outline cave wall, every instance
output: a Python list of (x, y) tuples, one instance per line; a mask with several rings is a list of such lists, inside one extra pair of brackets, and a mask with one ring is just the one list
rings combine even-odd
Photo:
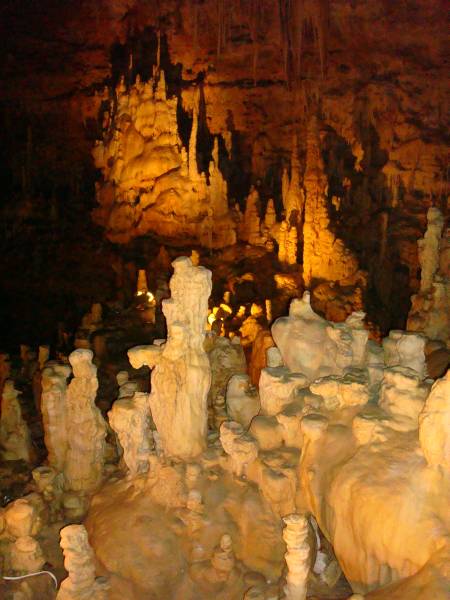
[[(416, 239), (424, 232), (426, 210), (432, 202), (444, 209), (447, 190), (446, 112), (447, 92), (444, 53), (446, 30), (444, 1), (408, 0), (393, 2), (384, 0), (258, 1), (191, 0), (156, 2), (142, 0), (24, 1), (1, 3), (1, 34), (6, 50), (1, 55), (2, 189), (1, 209), (6, 233), (2, 243), (8, 259), (1, 271), (2, 287), (14, 287), (8, 297), (17, 298), (25, 274), (36, 279), (36, 299), (50, 286), (60, 290), (70, 272), (80, 284), (70, 289), (69, 297), (87, 302), (94, 293), (84, 291), (93, 274), (86, 272), (87, 257), (96, 252), (98, 272), (107, 270), (112, 250), (101, 241), (101, 232), (91, 224), (89, 214), (94, 205), (95, 170), (89, 153), (100, 131), (104, 86), (114, 84), (122, 73), (130, 83), (139, 71), (149, 72), (156, 59), (156, 30), (163, 32), (162, 64), (167, 72), (169, 91), (180, 96), (184, 111), (192, 112), (195, 86), (201, 84), (205, 101), (205, 133), (233, 136), (236, 167), (227, 174), (233, 181), (229, 193), (244, 196), (251, 181), (258, 183), (266, 197), (279, 194), (282, 166), (288, 166), (293, 132), (298, 132), (300, 155), (304, 154), (306, 123), (312, 112), (320, 114), (323, 125), (322, 138), (330, 191), (344, 198), (336, 227), (358, 254), (363, 266), (368, 269), (379, 252), (382, 215), (389, 214), (388, 253), (374, 268), (382, 273), (373, 278), (373, 297), (388, 306), (398, 280), (409, 295), (418, 285)], [(50, 235), (57, 238), (55, 251), (42, 251)], [(43, 254), (44, 271), (28, 258)], [(56, 276), (52, 264), (56, 251), (62, 264)], [(25, 240), (32, 243), (25, 256), (17, 248)], [(108, 280), (98, 295), (107, 294), (115, 285)], [(65, 245), (69, 229), (74, 239), (69, 251)], [(69, 252), (75, 267), (66, 259)]]

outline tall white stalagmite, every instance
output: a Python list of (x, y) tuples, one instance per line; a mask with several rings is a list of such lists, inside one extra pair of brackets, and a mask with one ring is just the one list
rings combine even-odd
[(132, 366), (136, 368), (146, 365), (152, 368), (150, 404), (153, 419), (157, 428), (163, 450), (166, 455), (187, 459), (196, 456), (205, 449), (207, 430), (207, 396), (211, 381), (211, 371), (208, 357), (203, 348), (203, 342), (208, 310), (208, 300), (211, 290), (211, 272), (203, 267), (194, 267), (188, 257), (180, 257), (173, 262), (174, 272), (170, 282), (171, 298), (163, 302), (163, 312), (166, 318), (168, 333), (167, 343), (162, 346), (143, 346), (132, 348), (128, 353)]

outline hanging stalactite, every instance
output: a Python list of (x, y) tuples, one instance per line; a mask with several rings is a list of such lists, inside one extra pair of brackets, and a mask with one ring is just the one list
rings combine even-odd
[(329, 0), (279, 0), (279, 10), (281, 41), (283, 52), (283, 61), (285, 77), (289, 87), (296, 86), (302, 77), (302, 58), (305, 42), (305, 32), (311, 31), (319, 57), (321, 78), (325, 77), (327, 49), (326, 47), (329, 17)]

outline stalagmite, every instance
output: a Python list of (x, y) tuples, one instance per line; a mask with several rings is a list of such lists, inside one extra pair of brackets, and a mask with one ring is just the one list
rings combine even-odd
[(61, 545), (64, 555), (64, 566), (69, 575), (63, 581), (56, 597), (59, 600), (107, 600), (109, 587), (108, 581), (104, 578), (96, 578), (95, 573), (95, 559), (93, 551), (89, 543), (86, 528), (82, 525), (68, 525), (61, 530)]
[(444, 377), (434, 383), (430, 394), (426, 400), (424, 408), (419, 417), (419, 437), (422, 450), (429, 465), (435, 467), (440, 466), (448, 472), (450, 469), (450, 371), (449, 369)]
[(230, 456), (231, 462), (231, 469), (234, 475), (239, 478), (246, 476), (248, 467), (256, 460), (258, 453), (258, 445), (255, 439), (250, 435), (245, 433), (243, 427), (238, 423), (231, 421), (225, 421), (220, 428), (220, 441), (225, 452)]
[(64, 467), (68, 445), (67, 436), (67, 423), (66, 419), (67, 411), (67, 379), (72, 371), (68, 365), (54, 364), (45, 368), (42, 373), (42, 386), (41, 407), (44, 429), (44, 439), (48, 454), (47, 459), (49, 465), (58, 471), (62, 471)]
[(117, 434), (121, 446), (123, 450), (123, 456), (131, 478), (147, 472), (149, 467), (149, 455), (151, 450), (153, 439), (152, 433), (150, 427), (150, 412), (148, 402), (148, 394), (137, 392), (132, 397), (116, 401), (108, 414), (109, 422), (111, 426)]
[(15, 389), (13, 380), (6, 380), (3, 387), (1, 406), (0, 423), (0, 453), (3, 460), (23, 460), (30, 463), (33, 460), (35, 453), (32, 446), (30, 432), (26, 423), (22, 415), (22, 410), (19, 402), (18, 397), (21, 392)]
[(426, 337), (422, 335), (398, 330), (391, 330), (388, 337), (384, 338), (383, 343), (383, 348), (386, 365), (390, 367), (397, 366), (407, 367), (413, 369), (423, 379), (426, 377), (427, 371), (425, 356)]
[(246, 200), (246, 205), (241, 233), (240, 235), (241, 239), (252, 245), (260, 245), (264, 243), (263, 237), (261, 235), (261, 223), (258, 206), (259, 204), (259, 193), (253, 186)]
[(288, 567), (287, 581), (284, 589), (286, 600), (306, 600), (307, 590), (307, 583), (310, 566), (310, 548), (308, 542), (308, 522), (305, 516), (298, 514), (292, 514), (283, 518), (285, 525), (283, 532), (283, 537), (286, 543), (287, 551), (285, 555), (285, 559)]
[(212, 154), (212, 160), (209, 165), (209, 179), (210, 183), (209, 190), (211, 208), (215, 217), (224, 217), (228, 211), (228, 194), (227, 183), (222, 174), (219, 167), (219, 138), (215, 136)]
[(419, 260), (421, 267), (421, 280), (419, 292), (411, 297), (411, 308), (408, 316), (407, 329), (423, 333), (432, 340), (440, 340), (450, 347), (450, 313), (449, 309), (450, 301), (450, 228), (444, 229), (444, 217), (437, 208), (431, 207), (427, 212), (428, 226), (424, 238), (418, 241), (419, 251)]
[(139, 269), (138, 274), (136, 293), (136, 295), (140, 296), (141, 295), (147, 294), (148, 290), (149, 290), (147, 281), (147, 277), (146, 270), (144, 269)]
[(45, 365), (49, 358), (50, 352), (50, 347), (45, 345), (41, 345), (43, 346), (39, 346), (38, 353), (38, 357), (39, 369), (42, 370), (44, 369)]
[(163, 301), (163, 312), (167, 321), (168, 336), (166, 344), (162, 346), (144, 346), (131, 349), (128, 354), (132, 366), (136, 368), (146, 365), (152, 368), (150, 403), (152, 416), (157, 428), (165, 455), (187, 459), (197, 455), (205, 448), (207, 424), (207, 396), (211, 380), (211, 373), (208, 359), (203, 347), (203, 341), (208, 307), (207, 303), (211, 290), (211, 272), (201, 267), (194, 267), (188, 257), (180, 257), (173, 262), (174, 272), (170, 282), (171, 298)]
[(291, 158), (291, 173), (290, 178), (285, 170), (282, 182), (283, 189), (282, 193), (284, 210), (286, 215), (286, 219), (289, 225), (296, 225), (302, 222), (304, 203), (304, 193), (301, 184), (300, 164), (298, 156), (298, 144), (297, 135), (294, 134), (292, 143)]
[(269, 232), (275, 224), (276, 222), (276, 213), (273, 199), (269, 199), (266, 209), (264, 220), (265, 227), (267, 228)]
[(432, 207), (428, 210), (427, 217), (428, 224), (424, 237), (418, 242), (419, 254), (419, 259), (421, 267), (421, 271), (420, 292), (428, 291), (432, 285), (435, 275), (439, 268), (439, 251), (442, 233), (444, 225), (444, 219), (442, 214), (437, 207)]
[(287, 236), (286, 253), (286, 263), (289, 265), (295, 265), (297, 262), (297, 244), (298, 238), (297, 229), (295, 226), (291, 226)]
[(277, 239), (278, 243), (278, 259), (280, 263), (287, 263), (288, 236), (289, 236), (288, 224), (286, 220), (283, 220), (280, 226)]
[(68, 490), (85, 494), (93, 493), (102, 482), (105, 448), (106, 424), (95, 402), (98, 386), (97, 369), (92, 362), (93, 354), (91, 350), (79, 349), (70, 354), (69, 360), (73, 370), (74, 377), (69, 384), (67, 392), (67, 411), (66, 415), (68, 448), (64, 467), (65, 485)]
[(361, 356), (366, 352), (367, 334), (362, 341), (359, 328), (353, 328), (352, 323), (331, 324), (314, 312), (311, 306), (309, 293), (305, 292), (302, 299), (294, 299), (291, 303), (288, 317), (282, 317), (276, 320), (272, 326), (272, 332), (273, 338), (281, 353), (285, 364), (291, 371), (305, 375), (310, 382), (320, 377), (333, 374), (342, 374), (345, 368), (361, 365)]
[(304, 177), (304, 185), (306, 193), (305, 206), (305, 219), (303, 233), (304, 239), (303, 262), (303, 276), (305, 287), (310, 288), (312, 283), (316, 280), (337, 281), (351, 285), (356, 283), (360, 277), (358, 270), (358, 264), (355, 257), (345, 246), (343, 241), (335, 236), (330, 227), (330, 218), (327, 206), (327, 192), (328, 184), (321, 153), (319, 138), (319, 125), (316, 116), (309, 119), (307, 131), (307, 148), (306, 165)]
[(41, 569), (46, 561), (41, 546), (35, 537), (41, 527), (41, 523), (36, 509), (29, 500), (31, 496), (16, 500), (8, 505), (4, 513), (4, 519), (6, 527), (6, 531), (11, 542), (7, 556), (7, 567), (20, 574), (25, 574), (37, 571)]
[(240, 424), (243, 428), (248, 429), (253, 417), (259, 413), (260, 409), (260, 402), (256, 390), (252, 387), (248, 375), (233, 375), (229, 381), (226, 392), (226, 410), (231, 420)]

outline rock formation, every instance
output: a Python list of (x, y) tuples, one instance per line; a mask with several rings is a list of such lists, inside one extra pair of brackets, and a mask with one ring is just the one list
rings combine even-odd
[(427, 214), (428, 226), (424, 238), (418, 241), (419, 255), (419, 260), (421, 267), (420, 291), (411, 298), (412, 303), (408, 318), (407, 329), (423, 333), (432, 340), (440, 340), (449, 345), (450, 341), (450, 318), (448, 309), (450, 304), (450, 229), (444, 229), (444, 217), (436, 207), (431, 207)]
[(152, 444), (152, 433), (150, 427), (150, 412), (147, 393), (135, 392), (131, 398), (119, 399), (114, 403), (112, 408), (108, 414), (110, 424), (116, 433), (123, 452), (123, 457), (129, 472), (130, 477), (135, 477), (136, 475), (146, 473), (149, 467), (149, 456)]
[(30, 463), (33, 460), (35, 453), (32, 446), (31, 438), (28, 426), (22, 415), (22, 411), (18, 397), (20, 393), (14, 386), (13, 380), (6, 380), (3, 387), (1, 406), (0, 429), (0, 452), (3, 460), (23, 460)]
[(67, 438), (67, 423), (66, 419), (67, 411), (67, 379), (71, 372), (70, 366), (66, 365), (53, 364), (44, 369), (42, 373), (42, 386), (41, 407), (44, 429), (44, 440), (48, 453), (47, 460), (49, 465), (58, 471), (62, 471), (64, 467), (68, 445)]
[(194, 267), (189, 258), (181, 257), (173, 262), (174, 272), (170, 282), (171, 298), (163, 301), (163, 312), (166, 318), (168, 333), (167, 342), (162, 346), (146, 346), (133, 348), (128, 353), (131, 364), (136, 368), (146, 365), (152, 368), (150, 403), (152, 417), (156, 425), (164, 453), (168, 456), (174, 456), (186, 459), (196, 456), (205, 448), (207, 424), (207, 397), (211, 380), (211, 373), (208, 358), (203, 347), (204, 332), (206, 328), (207, 304), (211, 289), (211, 272), (201, 267)]
[(94, 554), (88, 540), (87, 532), (83, 525), (68, 525), (61, 530), (61, 545), (64, 555), (64, 566), (69, 575), (63, 581), (57, 595), (57, 600), (107, 600), (109, 587), (107, 581), (103, 578), (96, 578), (95, 573)]
[(309, 563), (310, 559), (310, 551), (308, 541), (308, 522), (305, 516), (297, 514), (292, 514), (284, 517), (285, 528), (283, 532), (283, 537), (286, 543), (287, 551), (285, 555), (285, 559), (288, 567), (287, 582), (284, 589), (286, 600), (306, 600), (308, 574), (310, 567)]
[(341, 324), (331, 324), (314, 312), (310, 306), (310, 294), (306, 291), (301, 300), (293, 300), (290, 307), (289, 317), (282, 317), (276, 320), (272, 327), (273, 338), (282, 355), (284, 364), (292, 371), (306, 376), (309, 381), (331, 374), (342, 374), (345, 367), (361, 365), (361, 356), (365, 355), (366, 350), (367, 334), (361, 339), (359, 335), (360, 327), (355, 327), (354, 322), (355, 317), (349, 317), (349, 322)]
[(7, 559), (5, 567), (12, 570), (17, 574), (25, 574), (34, 572), (39, 570), (43, 567), (45, 560), (42, 549), (38, 541), (35, 537), (41, 526), (41, 524), (38, 513), (29, 496), (16, 500), (8, 505), (4, 513), (4, 517), (6, 533), (9, 538), (9, 546), (6, 550), (5, 554)]
[(220, 248), (234, 243), (236, 239), (233, 222), (228, 210), (227, 187), (219, 169), (217, 143), (214, 149), (210, 169), (208, 186), (205, 175), (198, 172), (197, 159), (198, 96), (194, 105), (193, 122), (188, 153), (183, 146), (178, 133), (177, 114), (177, 98), (167, 96), (164, 71), (155, 70), (154, 77), (144, 83), (139, 79), (127, 89), (123, 79), (115, 91), (117, 106), (109, 109), (109, 125), (102, 140), (98, 141), (93, 152), (96, 167), (102, 170), (103, 180), (97, 188), (97, 199), (99, 207), (94, 210), (94, 220), (106, 228), (108, 237), (113, 241), (124, 243), (136, 236), (151, 232), (167, 238), (182, 238), (212, 248)]
[(304, 176), (305, 200), (305, 213), (303, 233), (304, 239), (303, 264), (303, 279), (306, 288), (310, 288), (313, 283), (321, 280), (343, 282), (349, 285), (355, 284), (360, 278), (358, 263), (352, 253), (345, 247), (344, 242), (333, 233), (327, 206), (327, 179), (324, 168), (319, 139), (319, 125), (316, 116), (309, 119), (307, 131), (307, 145), (306, 164)]
[(93, 354), (91, 350), (79, 349), (71, 353), (69, 357), (74, 377), (69, 384), (67, 392), (67, 410), (66, 414), (67, 432), (67, 451), (64, 469), (66, 489), (83, 494), (89, 494), (96, 490), (102, 481), (104, 460), (106, 429), (106, 424), (95, 402), (98, 386), (97, 369), (92, 363)]

